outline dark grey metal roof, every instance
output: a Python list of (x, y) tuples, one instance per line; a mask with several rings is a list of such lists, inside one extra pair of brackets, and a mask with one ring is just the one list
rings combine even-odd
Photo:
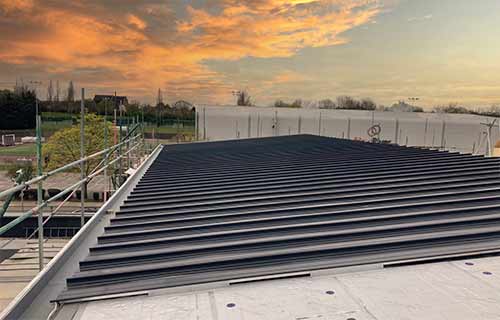
[(500, 249), (500, 160), (494, 158), (312, 136), (293, 136), (165, 146), (98, 240), (87, 258), (80, 262), (80, 271), (67, 279), (67, 289), (56, 299), (62, 301), (109, 294), (227, 280), (280, 273), (417, 259)]

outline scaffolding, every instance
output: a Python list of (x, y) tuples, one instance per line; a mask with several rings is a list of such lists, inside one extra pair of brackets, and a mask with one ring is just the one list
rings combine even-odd
[[(80, 205), (81, 227), (85, 224), (85, 186), (96, 176), (104, 173), (105, 181), (104, 199), (106, 200), (108, 192), (114, 192), (125, 180), (124, 158), (127, 169), (138, 166), (143, 160), (148, 152), (144, 137), (143, 123), (138, 121), (128, 130), (125, 136), (120, 133), (120, 140), (108, 148), (108, 126), (104, 124), (105, 149), (86, 156), (84, 151), (85, 141), (84, 136), (85, 124), (84, 89), (82, 89), (81, 117), (80, 128), (80, 159), (74, 161), (47, 172), (43, 173), (41, 126), (41, 117), (38, 113), (36, 117), (37, 171), (37, 176), (28, 181), (19, 183), (8, 189), (0, 192), (0, 199), (4, 199), (24, 190), (29, 186), (37, 184), (37, 205), (26, 211), (10, 222), (0, 227), (0, 236), (30, 217), (38, 216), (38, 226), (29, 234), (28, 240), (38, 234), (39, 252), (39, 269), (42, 270), (44, 266), (43, 241), (45, 224), (58, 213), (62, 206), (69, 201), (76, 192), (80, 189)], [(44, 201), (42, 185), (45, 180), (57, 174), (80, 166), (80, 180), (72, 184)], [(85, 162), (99, 157), (103, 158), (89, 174), (85, 174)], [(63, 199), (47, 217), (43, 218), (43, 209), (53, 202), (62, 198)], [(115, 176), (119, 177), (111, 190), (108, 184), (108, 170), (113, 167)]]

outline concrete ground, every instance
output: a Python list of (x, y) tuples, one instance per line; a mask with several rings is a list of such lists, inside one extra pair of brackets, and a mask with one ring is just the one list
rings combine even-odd
[[(17, 238), (0, 238), (0, 251), (17, 250), (15, 254), (8, 258), (0, 262), (0, 312), (4, 309), (17, 294), (37, 275), (39, 266), (38, 257), (38, 242), (36, 240), (29, 240)], [(45, 239), (44, 248), (44, 264), (46, 265), (62, 248), (70, 239)]]

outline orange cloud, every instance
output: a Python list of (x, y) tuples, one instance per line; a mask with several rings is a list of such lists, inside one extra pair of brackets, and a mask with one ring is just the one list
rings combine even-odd
[[(147, 19), (162, 19), (157, 15), (170, 13), (170, 9), (154, 4), (144, 4), (141, 10), (135, 8), (118, 18), (107, 10), (82, 10), (86, 2), (75, 2), (73, 6), (49, 6), (30, 0), (0, 0), (4, 17), (0, 16), (0, 25), (14, 23), (14, 15), (25, 13), (21, 20), (16, 16), (15, 24), (22, 20), (23, 35), (9, 38), (0, 36), (0, 61), (11, 64), (24, 65), (28, 64), (41, 66), (50, 73), (71, 73), (81, 69), (103, 70), (120, 75), (118, 82), (110, 83), (107, 78), (92, 86), (106, 88), (113, 87), (132, 92), (139, 97), (154, 93), (156, 87), (166, 88), (170, 95), (185, 94), (184, 98), (206, 102), (220, 99), (219, 95), (227, 95), (232, 85), (223, 75), (210, 70), (204, 63), (209, 60), (236, 60), (245, 57), (290, 57), (303, 48), (335, 45), (347, 41), (339, 35), (352, 28), (369, 22), (382, 10), (377, 0), (249, 0), (245, 1), (219, 0), (217, 12), (191, 7), (186, 8), (186, 18), (176, 21), (172, 30), (154, 30), (154, 26)], [(287, 81), (286, 74), (269, 81), (277, 84)], [(89, 86), (76, 74), (74, 80)], [(36, 15), (28, 14), (29, 10), (36, 10)]]
[(0, 12), (7, 14), (18, 11), (27, 11), (33, 8), (34, 4), (34, 0), (0, 0)]
[(127, 17), (127, 20), (129, 24), (134, 26), (141, 30), (144, 30), (147, 26), (147, 24), (145, 22), (135, 15), (131, 14), (130, 13)]

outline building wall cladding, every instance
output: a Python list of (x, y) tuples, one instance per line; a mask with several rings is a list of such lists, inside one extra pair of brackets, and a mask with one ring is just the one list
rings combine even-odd
[(80, 262), (80, 271), (67, 279), (67, 288), (56, 300), (61, 301), (110, 294), (228, 280), (282, 273), (436, 257), (458, 254), (471, 254), (500, 249), (500, 159), (478, 156), (306, 135), (291, 136), (166, 146), (121, 207), (85, 260)]

